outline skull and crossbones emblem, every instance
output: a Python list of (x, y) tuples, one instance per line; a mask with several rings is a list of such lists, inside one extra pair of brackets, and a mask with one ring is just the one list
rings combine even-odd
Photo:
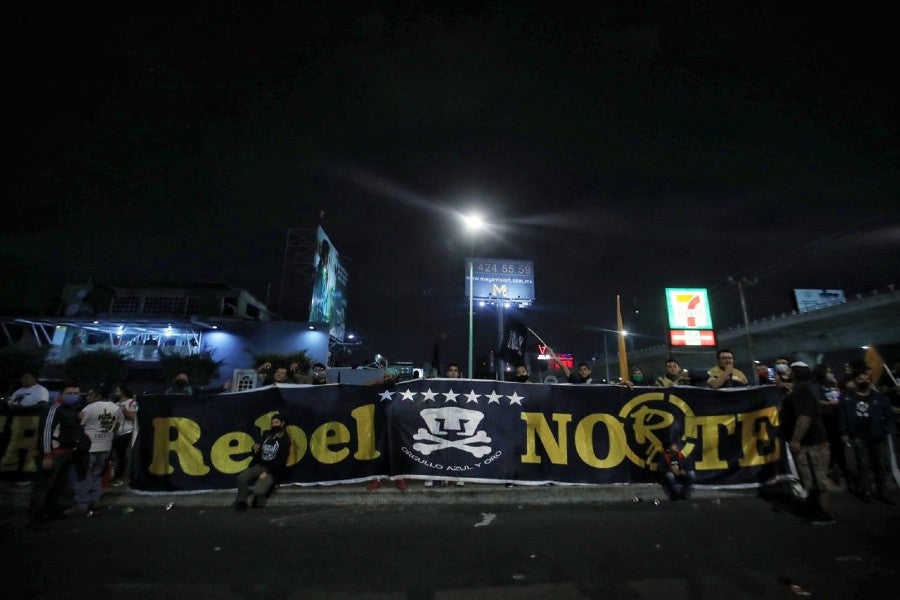
[[(491, 446), (475, 444), (487, 444), (492, 441), (485, 431), (477, 431), (478, 426), (484, 417), (484, 413), (455, 406), (422, 410), (420, 414), (425, 422), (427, 429), (421, 427), (412, 438), (420, 442), (413, 445), (414, 449), (424, 455), (428, 455), (435, 451), (447, 448), (453, 448), (467, 452), (478, 458), (485, 456), (491, 452)], [(456, 439), (448, 439), (449, 432), (454, 432), (458, 435)]]

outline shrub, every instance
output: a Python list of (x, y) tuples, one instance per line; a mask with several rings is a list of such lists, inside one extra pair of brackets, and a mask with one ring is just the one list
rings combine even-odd
[(213, 356), (215, 350), (203, 347), (199, 352), (188, 355), (166, 352), (160, 348), (159, 355), (163, 368), (163, 379), (168, 382), (172, 381), (178, 373), (186, 373), (192, 385), (202, 386), (219, 377), (220, 369), (225, 360), (215, 360)]
[(68, 358), (63, 366), (66, 380), (78, 384), (83, 390), (103, 384), (114, 385), (125, 381), (128, 371), (128, 365), (126, 357), (116, 350), (106, 348), (81, 352)]

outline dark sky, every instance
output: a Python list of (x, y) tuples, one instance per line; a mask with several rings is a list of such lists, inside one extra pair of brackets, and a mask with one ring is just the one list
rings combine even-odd
[[(350, 268), (347, 326), (366, 341), (363, 353), (381, 352), (391, 360), (429, 360), (435, 335), (443, 339), (442, 359), (465, 363), (467, 304), (463, 296), (464, 257), (471, 251), (454, 213), (478, 206), (496, 228), (475, 247), (480, 256), (534, 260), (537, 299), (523, 319), (556, 348), (587, 360), (602, 347), (600, 329), (615, 327), (615, 296), (622, 295), (627, 328), (645, 335), (639, 345), (664, 341), (664, 287), (709, 287), (717, 327), (740, 323), (740, 303), (728, 275), (759, 278), (747, 294), (751, 318), (790, 311), (792, 288), (840, 288), (852, 293), (896, 284), (900, 241), (894, 32), (888, 15), (871, 12), (786, 12), (753, 4), (736, 11), (710, 3), (630, 3), (597, 8), (535, 8), (530, 3), (456, 2), (451, 9), (426, 3), (342, 3), (202, 2), (175, 9), (6, 6), (4, 10), (7, 124), (2, 186), (7, 217), (0, 243), (3, 271), (0, 307), (37, 312), (50, 304), (67, 280), (227, 282), (265, 299), (268, 287), (279, 290), (287, 228), (310, 226), (324, 209), (324, 227)], [(480, 354), (495, 336), (495, 316), (478, 316)]]

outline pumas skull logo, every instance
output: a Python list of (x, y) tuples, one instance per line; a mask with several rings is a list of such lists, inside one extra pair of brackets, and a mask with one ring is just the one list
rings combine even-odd
[[(438, 450), (452, 448), (467, 452), (478, 458), (485, 456), (491, 452), (491, 447), (483, 444), (488, 444), (492, 441), (484, 430), (476, 431), (484, 416), (483, 412), (457, 407), (444, 407), (422, 410), (420, 414), (428, 429), (420, 428), (412, 438), (420, 442), (413, 445), (414, 450), (426, 456)], [(451, 440), (450, 433), (456, 434)]]

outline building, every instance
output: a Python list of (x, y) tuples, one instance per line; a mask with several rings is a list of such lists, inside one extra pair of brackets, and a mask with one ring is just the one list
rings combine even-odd
[(267, 352), (290, 353), (304, 350), (312, 362), (328, 363), (329, 336), (328, 325), (279, 320), (266, 305), (244, 290), (221, 284), (132, 286), (70, 283), (64, 287), (59, 315), (50, 317), (16, 317), (3, 319), (2, 326), (5, 342), (36, 346), (49, 346), (45, 377), (60, 377), (66, 360), (73, 354), (101, 349), (112, 349), (126, 356), (132, 373), (141, 373), (141, 379), (161, 381), (160, 352), (191, 354), (206, 350), (212, 351), (214, 359), (224, 361), (220, 373), (222, 380), (230, 380), (235, 369), (245, 369), (253, 365), (253, 355)]

